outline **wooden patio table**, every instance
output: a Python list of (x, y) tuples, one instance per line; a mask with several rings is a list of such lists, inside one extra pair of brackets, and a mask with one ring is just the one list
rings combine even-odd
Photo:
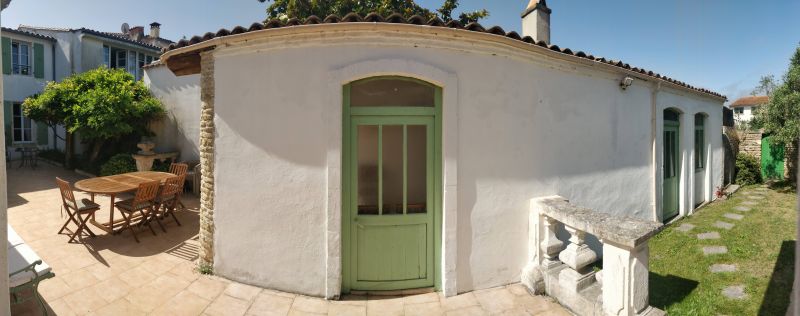
[(176, 175), (166, 172), (144, 171), (92, 178), (78, 181), (74, 184), (76, 189), (89, 193), (93, 202), (95, 194), (110, 195), (110, 213), (109, 222), (105, 223), (97, 222), (94, 216), (89, 220), (92, 224), (109, 233), (115, 233), (114, 228), (123, 224), (123, 219), (114, 220), (115, 199), (118, 194), (129, 192), (135, 192), (138, 188), (139, 184), (157, 180), (163, 182), (168, 178)]

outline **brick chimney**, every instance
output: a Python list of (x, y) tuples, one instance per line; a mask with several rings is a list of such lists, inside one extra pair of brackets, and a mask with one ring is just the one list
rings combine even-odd
[(531, 0), (522, 15), (522, 28), (523, 36), (530, 36), (537, 41), (543, 41), (550, 45), (550, 15), (552, 11), (546, 4), (546, 0)]
[(150, 35), (148, 36), (155, 38), (159, 38), (160, 36), (160, 28), (161, 24), (157, 22), (154, 22), (150, 24)]
[(128, 35), (133, 40), (138, 41), (142, 39), (144, 35), (144, 27), (142, 26), (137, 26), (131, 28)]

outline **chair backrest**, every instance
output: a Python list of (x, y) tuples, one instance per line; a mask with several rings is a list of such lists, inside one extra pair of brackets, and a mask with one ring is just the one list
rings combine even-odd
[(186, 174), (188, 169), (188, 165), (184, 163), (173, 163), (170, 165), (169, 172), (171, 173), (179, 176), (184, 175)]
[(133, 207), (138, 207), (146, 202), (150, 202), (156, 198), (161, 184), (159, 180), (147, 182), (140, 184), (136, 192), (133, 203)]
[(168, 178), (165, 182), (161, 190), (160, 195), (162, 199), (171, 198), (182, 191), (183, 183), (185, 178), (185, 174), (180, 176), (176, 176)]
[(77, 211), (77, 205), (72, 188), (71, 189), (70, 183), (60, 178), (56, 177), (56, 182), (59, 188), (64, 206), (72, 209)]

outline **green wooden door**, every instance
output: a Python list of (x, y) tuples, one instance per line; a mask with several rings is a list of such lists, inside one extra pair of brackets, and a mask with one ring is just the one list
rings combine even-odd
[(784, 147), (773, 143), (771, 135), (762, 138), (761, 147), (761, 167), (762, 177), (765, 179), (784, 179)]
[(378, 117), (353, 117), (351, 124), (350, 195), (349, 211), (351, 219), (351, 240), (352, 288), (363, 290), (392, 290), (433, 286), (434, 235), (433, 184), (434, 133), (432, 117), (404, 117), (400, 116)]
[(343, 277), (342, 292), (346, 293), (352, 290), (381, 291), (430, 287), (439, 285), (440, 276), (436, 273), (439, 261), (441, 210), (441, 89), (411, 78), (383, 77), (355, 82), (344, 87), (343, 184), (342, 194), (343, 226)]
[(679, 203), (680, 199), (679, 192), (680, 166), (679, 143), (679, 125), (677, 121), (665, 121), (663, 139), (663, 220), (666, 221), (678, 215), (679, 211)]

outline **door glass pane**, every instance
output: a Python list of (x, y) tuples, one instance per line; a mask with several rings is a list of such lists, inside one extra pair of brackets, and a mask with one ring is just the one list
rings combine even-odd
[(664, 162), (664, 178), (671, 178), (673, 175), (673, 168), (672, 170), (673, 163), (672, 161), (674, 156), (673, 152), (672, 139), (672, 132), (668, 131), (664, 131), (664, 151), (663, 149), (664, 156), (663, 158)]
[(407, 141), (408, 150), (407, 148), (408, 160), (407, 164), (408, 170), (407, 178), (408, 184), (407, 214), (427, 213), (427, 127), (424, 125), (409, 125), (407, 128), (408, 137)]
[(383, 161), (382, 169), (383, 175), (383, 215), (403, 214), (403, 125), (384, 125), (382, 132), (382, 147), (383, 153), (382, 157)]
[(360, 125), (357, 130), (357, 165), (358, 189), (357, 191), (358, 215), (378, 215), (378, 126), (372, 125)]
[(434, 100), (434, 86), (407, 79), (397, 78), (383, 78), (381, 79), (373, 79), (358, 81), (351, 84), (351, 106), (355, 107), (374, 106), (391, 106), (414, 107), (433, 107), (435, 103)]

